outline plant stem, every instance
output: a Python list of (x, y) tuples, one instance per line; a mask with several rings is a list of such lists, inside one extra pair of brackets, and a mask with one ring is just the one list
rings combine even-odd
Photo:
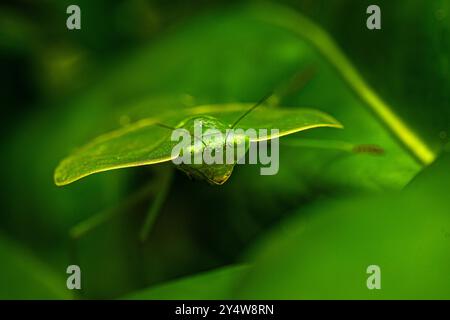
[(258, 7), (253, 10), (256, 14), (257, 18), (264, 21), (278, 26), (294, 32), (312, 44), (318, 51), (338, 72), (350, 87), (393, 134), (421, 164), (427, 165), (434, 161), (436, 155), (434, 151), (430, 149), (422, 139), (412, 131), (368, 85), (353, 66), (334, 41), (327, 33), (309, 19), (297, 12), (288, 8), (272, 4), (266, 4), (265, 7)]

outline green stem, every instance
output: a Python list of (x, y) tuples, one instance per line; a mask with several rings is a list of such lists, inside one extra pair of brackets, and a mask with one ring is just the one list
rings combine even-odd
[(372, 144), (355, 144), (345, 141), (337, 140), (315, 139), (311, 139), (307, 138), (295, 139), (289, 138), (281, 141), (281, 144), (293, 147), (310, 148), (324, 149), (341, 151), (355, 154), (359, 154), (363, 153), (370, 154), (379, 155), (384, 153), (384, 150), (380, 146)]
[(348, 152), (353, 152), (355, 145), (351, 143), (343, 141), (336, 140), (332, 140), (312, 139), (300, 138), (302, 139), (286, 139), (280, 142), (284, 145), (295, 147), (317, 148), (320, 149), (328, 149), (341, 151)]
[(312, 44), (325, 59), (329, 61), (352, 89), (357, 94), (382, 122), (407, 149), (419, 162), (425, 165), (430, 164), (436, 158), (436, 154), (427, 146), (425, 142), (410, 129), (391, 109), (389, 105), (382, 100), (366, 83), (330, 36), (323, 30), (307, 18), (291, 9), (275, 5), (266, 5), (255, 10), (258, 19), (289, 30), (296, 33)]

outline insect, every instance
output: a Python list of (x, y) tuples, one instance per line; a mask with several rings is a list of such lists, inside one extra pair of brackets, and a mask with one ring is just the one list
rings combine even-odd
[[(195, 140), (200, 139), (200, 143), (197, 144), (200, 148), (191, 148), (189, 158), (195, 158), (196, 154), (200, 153), (201, 154), (213, 146), (210, 145), (214, 142), (214, 146), (213, 150), (224, 152), (227, 143), (225, 139), (218, 139), (218, 141), (209, 141), (209, 139), (198, 138), (194, 136), (194, 131), (195, 123), (197, 123), (207, 130), (214, 129), (214, 130), (225, 131), (228, 127), (217, 118), (209, 116), (199, 116), (190, 118), (182, 122), (178, 127), (187, 130), (194, 138), (194, 146), (195, 144)], [(175, 166), (182, 171), (188, 176), (200, 180), (204, 180), (213, 185), (220, 185), (226, 182), (232, 173), (235, 163), (210, 164), (206, 164), (203, 162), (198, 164), (192, 163), (187, 164), (183, 162)]]
[[(192, 108), (186, 108), (179, 110), (171, 110), (160, 115), (141, 119), (123, 127), (100, 136), (95, 139), (60, 162), (54, 173), (54, 180), (56, 185), (61, 186), (68, 184), (92, 174), (122, 168), (154, 164), (173, 160), (178, 156), (171, 153), (176, 143), (170, 139), (170, 131), (181, 128), (185, 129), (196, 139), (193, 133), (193, 125), (196, 120), (202, 123), (205, 129), (215, 129), (222, 132), (237, 126), (245, 130), (250, 129), (277, 129), (279, 134), (263, 137), (256, 140), (269, 140), (302, 131), (321, 127), (342, 128), (341, 124), (331, 116), (315, 109), (305, 108), (286, 108), (263, 105), (271, 98), (282, 96), (285, 92), (279, 94), (270, 93), (255, 104), (241, 103), (234, 103), (211, 105), (203, 105)], [(190, 165), (183, 164), (177, 167), (191, 177), (207, 181), (212, 184), (221, 185), (231, 176), (234, 164)], [(305, 84), (305, 77), (310, 77), (311, 70), (307, 70), (295, 78), (296, 82), (302, 81), (301, 86)], [(212, 140), (203, 138), (200, 152), (211, 147)], [(226, 147), (226, 139), (219, 144), (215, 149)], [(255, 142), (250, 137), (246, 143)]]
[[(171, 154), (176, 143), (170, 139), (169, 125), (161, 126), (161, 119), (144, 119), (124, 128), (111, 132), (99, 137), (87, 145), (81, 148), (62, 161), (55, 171), (55, 184), (60, 185), (66, 185), (91, 174), (121, 168), (154, 164), (173, 160), (178, 156)], [(221, 105), (201, 106), (187, 111), (188, 117), (184, 117), (182, 112), (161, 118), (173, 121), (182, 118), (172, 129), (184, 129), (192, 134), (192, 140), (201, 139), (193, 135), (195, 121), (200, 122), (204, 129), (213, 129), (223, 132), (234, 127), (238, 122), (234, 121), (234, 125), (227, 125), (232, 118), (242, 120), (242, 129), (278, 129), (279, 135), (268, 135), (262, 140), (269, 140), (300, 131), (322, 127), (341, 128), (341, 124), (329, 115), (313, 109), (261, 108), (255, 111), (260, 104), (256, 104), (246, 111), (248, 104), (231, 104), (229, 105)], [(210, 165), (183, 164), (177, 167), (192, 177), (204, 180), (213, 184), (223, 184), (231, 174), (234, 164)], [(193, 148), (192, 152), (202, 152), (215, 143), (214, 149), (224, 148), (226, 144), (225, 138), (218, 146), (216, 141), (202, 137), (199, 151)], [(210, 111), (206, 114), (195, 115), (204, 110)], [(252, 118), (243, 118), (252, 111)], [(248, 142), (253, 142), (257, 139), (251, 140)]]
[[(181, 162), (175, 166), (190, 177), (200, 180), (204, 180), (213, 185), (221, 185), (226, 182), (231, 175), (238, 158), (234, 156), (238, 154), (237, 149), (242, 148), (244, 155), (249, 147), (251, 138), (244, 134), (238, 135), (230, 134), (230, 129), (234, 129), (243, 118), (266, 101), (272, 94), (267, 95), (254, 105), (237, 119), (231, 125), (227, 125), (215, 117), (209, 116), (194, 116), (184, 120), (175, 127), (177, 128), (172, 128), (163, 124), (157, 125), (170, 130), (184, 129), (190, 136), (194, 138), (194, 144), (189, 150), (188, 160), (195, 159), (196, 156), (202, 156), (203, 153), (208, 151), (219, 155), (221, 159), (220, 163), (209, 163), (189, 161), (188, 163)], [(207, 134), (199, 137), (195, 135), (196, 126), (201, 126), (201, 128), (207, 132), (211, 130), (217, 132), (218, 136), (213, 134)], [(232, 147), (232, 161), (226, 161), (222, 158)]]
[[(155, 164), (175, 160), (179, 155), (171, 153), (176, 143), (170, 139), (170, 133), (175, 129), (185, 129), (198, 142), (199, 148), (191, 150), (192, 156), (209, 148), (214, 144), (214, 149), (224, 149), (229, 139), (216, 140), (203, 137), (199, 140), (195, 135), (193, 124), (199, 120), (206, 129), (215, 129), (221, 132), (234, 128), (238, 125), (243, 129), (269, 129), (276, 128), (278, 133), (253, 140), (249, 137), (245, 136), (242, 143), (248, 144), (258, 140), (270, 140), (302, 131), (321, 127), (342, 128), (341, 124), (331, 116), (320, 111), (307, 108), (284, 108), (276, 106), (267, 106), (268, 99), (277, 100), (281, 96), (292, 91), (292, 84), (275, 93), (270, 93), (255, 104), (243, 103), (234, 103), (210, 105), (205, 105), (177, 110), (169, 110), (158, 115), (140, 119), (118, 129), (99, 136), (61, 161), (55, 171), (54, 178), (56, 185), (63, 186), (95, 173), (122, 168)], [(221, 164), (188, 164), (182, 163), (175, 166), (190, 177), (202, 180), (215, 185), (220, 185), (229, 180), (236, 162)], [(172, 169), (162, 177), (159, 190), (150, 208), (141, 230), (141, 240), (145, 240), (159, 212), (170, 187), (171, 181)], [(93, 228), (103, 219), (93, 219), (94, 223), (87, 222), (87, 226), (83, 225), (73, 228), (72, 238), (80, 238), (84, 232)], [(295, 83), (304, 86), (311, 76), (311, 69), (295, 77)], [(232, 144), (237, 141), (231, 140)]]

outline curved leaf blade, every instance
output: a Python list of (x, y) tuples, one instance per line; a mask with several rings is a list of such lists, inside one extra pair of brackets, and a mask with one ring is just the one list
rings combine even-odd
[[(254, 246), (248, 255), (253, 268), (240, 282), (235, 298), (240, 299), (443, 299), (450, 299), (450, 278), (448, 274), (450, 263), (449, 238), (450, 223), (448, 194), (450, 171), (450, 154), (444, 154), (428, 167), (402, 191), (389, 194), (345, 197), (307, 207), (299, 207), (291, 216)], [(367, 284), (370, 274), (366, 270), (371, 264), (381, 267), (381, 290), (369, 290)]]
[(198, 274), (188, 276), (127, 295), (123, 299), (144, 300), (156, 300), (166, 299), (178, 300), (194, 299), (205, 300), (230, 299), (239, 281), (248, 271), (250, 266), (244, 265), (232, 265), (212, 270)]

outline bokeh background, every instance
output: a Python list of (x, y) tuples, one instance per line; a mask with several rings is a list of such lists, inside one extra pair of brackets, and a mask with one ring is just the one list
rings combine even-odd
[[(450, 298), (450, 223), (448, 199), (450, 106), (450, 0), (424, 1), (375, 1), (382, 9), (382, 30), (373, 31), (366, 29), (366, 9), (373, 1), (360, 0), (251, 2), (235, 1), (64, 1), (37, 1), (15, 0), (0, 3), (0, 85), (2, 113), (1, 141), (0, 290), (1, 299), (178, 298)], [(261, 177), (257, 166), (238, 166), (226, 185), (218, 187), (191, 180), (176, 171), (168, 196), (147, 242), (139, 242), (138, 232), (161, 181), (161, 174), (170, 169), (170, 163), (101, 173), (61, 188), (53, 184), (53, 172), (59, 161), (73, 150), (101, 133), (124, 125), (124, 115), (137, 106), (155, 115), (169, 108), (211, 103), (255, 101), (312, 62), (319, 69), (309, 84), (282, 101), (286, 107), (313, 107), (335, 116), (346, 128), (338, 132), (326, 129), (302, 133), (289, 138), (335, 139), (357, 144), (377, 144), (385, 150), (384, 155), (344, 154), (338, 150), (281, 146), (279, 175)], [(428, 169), (418, 163), (369, 109), (350, 89), (336, 69), (299, 35), (260, 18), (260, 14), (285, 21), (293, 18), (286, 11), (286, 7), (309, 18), (331, 36), (366, 81), (429, 146), (439, 157)], [(74, 293), (66, 288), (66, 267), (71, 264), (81, 265), (83, 289)], [(366, 290), (366, 266), (379, 264), (383, 273), (383, 290)], [(73, 3), (81, 7), (82, 30), (66, 29), (66, 7)], [(69, 235), (79, 232), (80, 236), (74, 241)], [(85, 225), (95, 225), (91, 230), (84, 230)]]

